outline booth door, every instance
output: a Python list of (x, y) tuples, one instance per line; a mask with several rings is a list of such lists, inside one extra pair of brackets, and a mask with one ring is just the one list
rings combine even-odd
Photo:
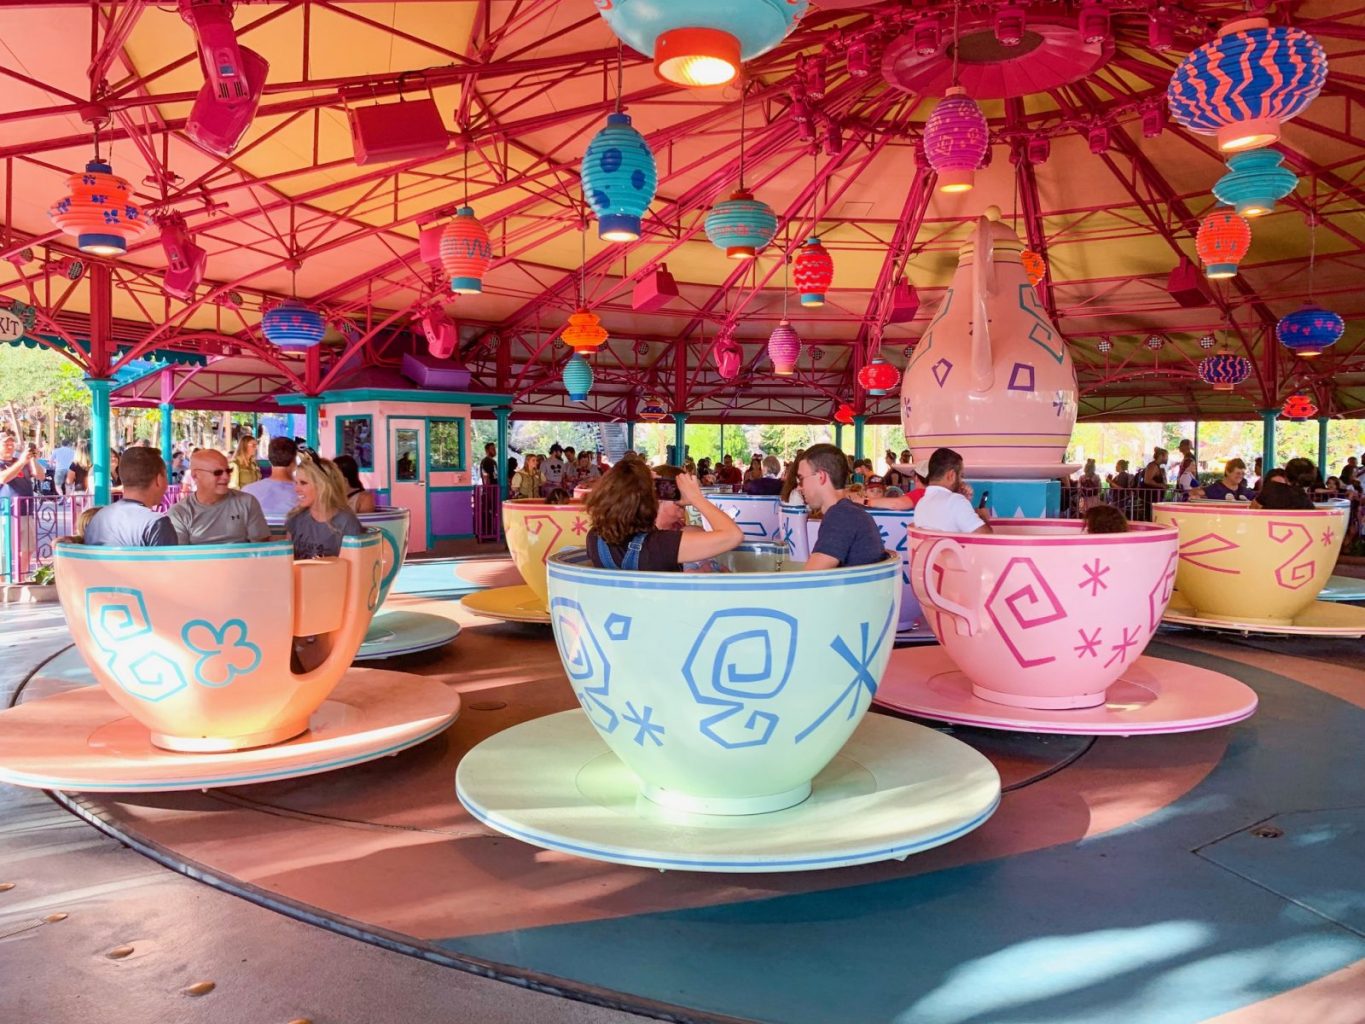
[(407, 553), (423, 552), (427, 547), (427, 441), (425, 419), (407, 418), (389, 418), (389, 468), (391, 500), (394, 506), (409, 509), (411, 518)]

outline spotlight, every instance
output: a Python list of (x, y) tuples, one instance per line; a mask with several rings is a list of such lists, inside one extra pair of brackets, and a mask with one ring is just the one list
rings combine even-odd
[(1098, 155), (1106, 153), (1109, 149), (1110, 139), (1108, 127), (1101, 124), (1094, 124), (1089, 129), (1087, 134), (1090, 151), (1094, 154)]
[(811, 58), (803, 58), (800, 62), (807, 94), (813, 99), (818, 100), (825, 96), (827, 86), (825, 61), (822, 55)]
[(233, 0), (179, 0), (179, 12), (183, 20), (194, 29), (198, 42), (201, 64), (213, 98), (216, 102), (231, 106), (249, 102), (251, 90), (248, 79), (243, 50), (239, 47), (232, 24)]
[(1046, 162), (1050, 155), (1050, 138), (1040, 136), (1028, 139), (1026, 154), (1028, 163), (1033, 166), (1039, 166)]
[(835, 120), (827, 118), (824, 123), (825, 127), (825, 136), (824, 145), (825, 153), (830, 156), (837, 156), (843, 151), (844, 141), (840, 124)]
[(871, 62), (868, 45), (865, 38), (859, 37), (849, 42), (846, 56), (848, 73), (852, 78), (867, 78), (871, 72)]
[(1024, 7), (1016, 4), (1008, 4), (996, 12), (994, 26), (996, 38), (1005, 47), (1017, 47), (1022, 43), (1025, 30), (1025, 20), (1026, 16)]
[(425, 310), (421, 318), (422, 330), (427, 342), (429, 353), (437, 359), (449, 359), (454, 353), (458, 345), (458, 329), (438, 305)]
[(679, 28), (659, 34), (655, 44), (654, 65), (656, 73), (662, 80), (684, 87), (708, 87), (725, 85), (736, 77), (740, 66), (740, 43), (736, 37), (725, 31), (706, 28)]
[(913, 30), (913, 42), (916, 53), (921, 56), (931, 56), (938, 53), (941, 45), (941, 24), (938, 18), (932, 17), (926, 17), (915, 23)]
[(1159, 102), (1143, 109), (1141, 117), (1142, 133), (1145, 138), (1156, 138), (1162, 134), (1165, 124), (1165, 104)]
[(199, 285), (206, 274), (207, 252), (195, 243), (183, 217), (175, 212), (163, 216), (159, 219), (160, 239), (167, 261), (167, 271), (163, 278), (163, 291), (169, 295), (187, 302), (192, 301)]
[(915, 287), (903, 276), (893, 290), (887, 323), (907, 323), (914, 320), (920, 304), (920, 300)]
[(1148, 32), (1149, 45), (1154, 51), (1163, 52), (1172, 48), (1174, 44), (1174, 20), (1165, 7), (1157, 7), (1149, 13)]
[(1078, 17), (1078, 28), (1084, 42), (1092, 45), (1101, 44), (1109, 37), (1111, 13), (1105, 0), (1083, 0)]

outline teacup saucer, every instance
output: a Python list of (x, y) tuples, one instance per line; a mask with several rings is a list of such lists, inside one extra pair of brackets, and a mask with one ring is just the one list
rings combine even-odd
[(957, 839), (985, 822), (999, 802), (1000, 778), (992, 763), (969, 746), (933, 730), (879, 715), (867, 715), (838, 756), (813, 780), (811, 797), (799, 805), (775, 812), (738, 816), (701, 815), (668, 810), (640, 796), (638, 778), (606, 747), (581, 709), (538, 718), (496, 734), (466, 754), (456, 772), (456, 793), (469, 812), (490, 827), (532, 845), (593, 859), (659, 869), (733, 873), (813, 870), (898, 859)]
[(504, 555), (425, 559), (417, 561), (406, 561), (399, 570), (392, 586), (392, 593), (413, 595), (430, 598), (458, 597), (473, 590), (494, 586), (510, 585), (521, 582), (521, 577), (508, 557)]
[(1365, 637), (1365, 608), (1340, 603), (1317, 600), (1287, 624), (1245, 623), (1199, 617), (1191, 603), (1176, 590), (1172, 597), (1162, 621), (1166, 625), (1176, 625), (1214, 631), (1245, 634), (1286, 635), (1300, 635), (1334, 637)]
[(395, 610), (382, 612), (375, 617), (358, 652), (353, 660), (359, 662), (383, 659), (439, 648), (455, 639), (461, 628), (459, 624), (442, 616), (417, 612)]
[(550, 624), (550, 617), (541, 599), (529, 585), (522, 584), (518, 586), (505, 586), (466, 595), (460, 601), (470, 611), (483, 616), (516, 622)]
[(903, 713), (929, 719), (993, 729), (1042, 733), (1122, 736), (1196, 731), (1224, 726), (1249, 717), (1257, 707), (1257, 696), (1249, 687), (1227, 675), (1163, 659), (1141, 656), (1107, 692), (1105, 703), (1094, 707), (1056, 710), (1022, 708), (998, 704), (974, 695), (969, 681), (942, 647), (894, 651), (874, 699), (875, 704)]
[(1318, 596), (1318, 600), (1329, 602), (1358, 601), (1365, 601), (1365, 579), (1336, 575), (1332, 575)]
[(279, 745), (226, 753), (181, 753), (152, 747), (147, 728), (131, 717), (100, 686), (86, 686), (20, 704), (0, 713), (0, 781), (33, 788), (89, 792), (163, 792), (236, 786), (281, 780), (343, 768), (408, 749), (446, 730), (459, 713), (459, 695), (441, 682), (417, 675), (374, 670), (350, 670), (311, 719), (307, 733)]

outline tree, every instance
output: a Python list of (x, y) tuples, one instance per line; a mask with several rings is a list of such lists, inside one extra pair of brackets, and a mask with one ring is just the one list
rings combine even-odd
[(18, 436), (31, 440), (44, 450), (48, 450), (64, 439), (63, 435), (88, 432), (90, 406), (89, 395), (82, 382), (83, 376), (79, 368), (55, 353), (45, 349), (0, 345), (0, 407), (11, 428)]

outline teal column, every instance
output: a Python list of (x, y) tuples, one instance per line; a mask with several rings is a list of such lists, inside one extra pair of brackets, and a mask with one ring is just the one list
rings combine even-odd
[(252, 435), (258, 439), (260, 438), (260, 416), (258, 412), (252, 412)]
[(673, 413), (675, 424), (675, 457), (674, 464), (679, 467), (683, 466), (686, 460), (685, 431), (685, 426), (688, 414), (681, 412)]
[(305, 412), (305, 438), (307, 446), (315, 451), (319, 450), (320, 440), (320, 433), (319, 412), (323, 399), (319, 397), (305, 397), (300, 400)]
[(160, 429), (160, 447), (162, 456), (167, 468), (168, 476), (173, 454), (173, 427), (172, 418), (174, 410), (174, 403), (162, 402), (159, 406), (161, 418)]
[(626, 450), (635, 451), (635, 438), (636, 422), (633, 420), (627, 420), (625, 425), (626, 427)]
[(1329, 418), (1325, 416), (1319, 416), (1317, 420), (1318, 426), (1318, 467), (1321, 477), (1325, 481), (1328, 475), (1328, 428)]
[(507, 470), (508, 461), (508, 433), (509, 421), (513, 410), (509, 407), (497, 407), (493, 410), (497, 421), (497, 428), (496, 441), (498, 456), (497, 478), (499, 482), (499, 491), (503, 499), (507, 497), (510, 480)]
[(94, 504), (99, 505), (108, 505), (111, 499), (110, 452), (111, 446), (111, 416), (110, 395), (115, 382), (110, 379), (86, 379), (85, 383), (91, 393), (91, 452)]
[(860, 460), (864, 458), (864, 428), (867, 417), (860, 415), (855, 415), (854, 420), (854, 456), (855, 460)]
[(843, 434), (844, 424), (840, 422), (836, 422), (834, 426), (834, 445), (843, 451)]
[(1260, 412), (1263, 423), (1263, 442), (1262, 447), (1263, 473), (1268, 473), (1275, 465), (1276, 429), (1276, 420), (1280, 413), (1280, 409), (1267, 409)]

